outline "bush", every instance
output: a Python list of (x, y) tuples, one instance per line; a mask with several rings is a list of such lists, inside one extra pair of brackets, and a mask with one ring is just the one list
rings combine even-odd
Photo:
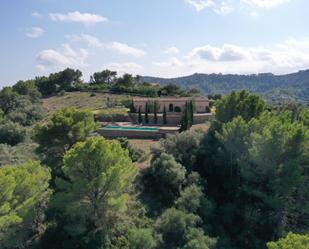
[(174, 248), (181, 248), (187, 242), (185, 237), (188, 232), (192, 228), (196, 227), (197, 223), (200, 222), (200, 218), (193, 214), (189, 214), (182, 211), (174, 208), (170, 208), (165, 211), (158, 219), (156, 223), (157, 231), (162, 235), (163, 245), (159, 248), (167, 248), (165, 249)]
[(0, 108), (0, 121), (1, 123), (4, 119), (4, 113)]
[(146, 160), (146, 154), (143, 150), (135, 148), (132, 145), (128, 140), (129, 139), (125, 138), (119, 137), (121, 138), (117, 138), (117, 139), (120, 143), (122, 147), (123, 148), (128, 150), (130, 158), (131, 158), (133, 162), (142, 162)]
[(156, 243), (156, 242), (153, 236), (153, 231), (150, 229), (131, 229), (129, 233), (129, 239), (130, 249), (151, 249), (155, 247)]
[(185, 179), (186, 171), (184, 167), (180, 164), (176, 162), (173, 156), (163, 153), (155, 159), (147, 170), (144, 176), (144, 182), (146, 189), (146, 191), (152, 195), (154, 199), (157, 199), (163, 206), (167, 206), (171, 204), (179, 195), (179, 193), (184, 183)]
[(267, 247), (270, 249), (308, 249), (309, 247), (309, 235), (302, 235), (290, 233), (284, 238), (283, 238), (276, 242), (271, 242), (267, 243)]
[(108, 108), (110, 109), (105, 109), (97, 111), (93, 114), (95, 114), (95, 118), (97, 121), (106, 122), (127, 122), (128, 120), (128, 113), (127, 115), (128, 110), (125, 108)]
[(161, 144), (164, 149), (166, 153), (173, 155), (177, 162), (181, 163), (182, 165), (186, 167), (187, 170), (192, 168), (196, 160), (196, 154), (200, 146), (200, 143), (203, 137), (203, 134), (195, 131), (187, 131), (176, 135), (170, 136), (166, 139), (165, 140), (161, 140)]
[(60, 97), (65, 95), (66, 94), (65, 90), (61, 90), (61, 91), (57, 93), (57, 97), (58, 95)]
[(38, 99), (33, 98), (28, 95), (20, 95), (14, 91), (10, 88), (4, 88), (0, 93), (0, 109), (2, 109), (4, 114), (6, 118), (14, 122), (19, 123), (23, 125), (31, 125), (35, 122), (43, 118), (44, 114), (44, 109)]
[(39, 159), (36, 153), (35, 154), (35, 150), (38, 146), (34, 143), (20, 143), (20, 144), (13, 146), (6, 144), (0, 144), (0, 167), (6, 165), (17, 165), (17, 166), (27, 162), (29, 160), (37, 160)]
[(43, 107), (39, 104), (33, 104), (29, 103), (29, 104), (24, 106), (20, 108), (18, 108), (7, 114), (7, 119), (20, 124), (24, 126), (28, 126), (32, 125), (43, 118), (45, 115), (45, 111)]
[(0, 143), (8, 144), (13, 146), (23, 141), (25, 141), (24, 140), (26, 136), (26, 129), (17, 123), (11, 122), (12, 121), (8, 121), (0, 125)]
[(176, 200), (175, 204), (177, 208), (186, 212), (190, 212), (195, 213), (201, 206), (202, 202), (204, 198), (204, 194), (202, 189), (203, 188), (194, 184), (192, 185), (187, 187), (180, 193), (180, 197)]

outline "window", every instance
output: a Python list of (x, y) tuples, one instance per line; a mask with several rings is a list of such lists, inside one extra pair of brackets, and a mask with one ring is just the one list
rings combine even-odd
[(181, 108), (178, 106), (177, 105), (174, 109), (175, 112), (181, 112)]
[(169, 112), (173, 112), (174, 111), (174, 107), (173, 104), (170, 104), (169, 107)]

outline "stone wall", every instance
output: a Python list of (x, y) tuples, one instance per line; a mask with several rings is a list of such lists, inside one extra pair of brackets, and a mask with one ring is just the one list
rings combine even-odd
[[(182, 114), (180, 113), (167, 113), (167, 126), (175, 126), (180, 125), (181, 121)], [(194, 114), (194, 124), (200, 124), (204, 123), (212, 118), (213, 114), (211, 113), (207, 114), (207, 113), (203, 114)], [(131, 122), (138, 124), (138, 114), (136, 113), (130, 113), (129, 115), (131, 119)], [(163, 122), (163, 116), (162, 114), (158, 114), (157, 117), (158, 120), (157, 125), (164, 125)], [(149, 120), (149, 124), (152, 125), (154, 124), (154, 114), (148, 114)], [(143, 114), (142, 114), (143, 122), (144, 125), (145, 123), (144, 124), (145, 119), (145, 115)]]
[(163, 132), (155, 131), (132, 130), (118, 130), (106, 129), (102, 128), (97, 131), (99, 135), (103, 136), (103, 137), (112, 139), (115, 138), (120, 137), (124, 137), (132, 139), (160, 139), (165, 137), (167, 135)]
[(159, 113), (163, 113), (164, 109), (164, 105), (165, 107), (167, 112), (182, 112), (186, 103), (190, 101), (193, 101), (195, 106), (195, 111), (198, 113), (206, 113), (209, 108), (209, 100), (205, 97), (162, 97), (158, 98), (134, 98), (133, 100), (133, 104), (136, 111), (137, 113), (140, 108), (141, 112), (145, 112), (146, 103), (153, 105), (155, 101), (158, 103), (158, 111)]

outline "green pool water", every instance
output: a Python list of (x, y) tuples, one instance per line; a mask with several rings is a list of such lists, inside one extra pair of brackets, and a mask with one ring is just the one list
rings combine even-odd
[(135, 127), (119, 126), (112, 125), (108, 125), (103, 128), (114, 130), (132, 130), (149, 131), (158, 131), (159, 129), (160, 128), (150, 127)]

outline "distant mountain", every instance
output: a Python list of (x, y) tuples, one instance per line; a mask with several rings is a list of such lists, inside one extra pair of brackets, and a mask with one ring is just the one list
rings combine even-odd
[(276, 75), (269, 73), (247, 75), (227, 74), (195, 74), (188, 76), (176, 78), (163, 78), (144, 76), (143, 79), (145, 82), (165, 84), (169, 84), (171, 83), (182, 86), (187, 89), (194, 87), (200, 88), (204, 94), (213, 94), (217, 93), (222, 94), (226, 94), (234, 90), (246, 89), (264, 96), (269, 100), (275, 102), (279, 102), (296, 101), (304, 103), (308, 105), (309, 103), (309, 70), (306, 70), (284, 75)]

